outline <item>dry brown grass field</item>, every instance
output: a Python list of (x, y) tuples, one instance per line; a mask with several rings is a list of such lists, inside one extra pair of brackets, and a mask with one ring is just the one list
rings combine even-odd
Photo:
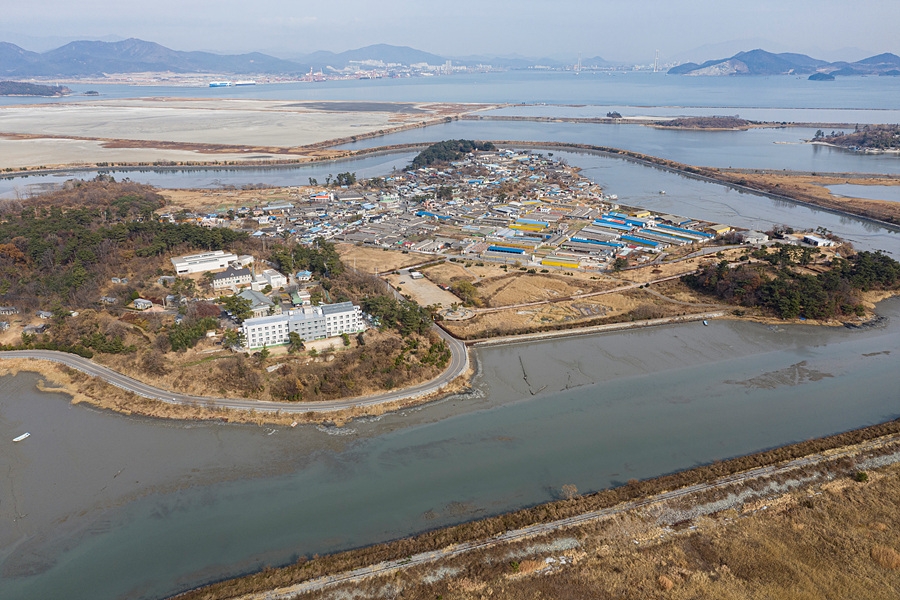
[[(392, 599), (417, 598), (519, 600), (542, 598), (602, 599), (713, 599), (717, 600), (890, 599), (900, 597), (900, 475), (896, 465), (876, 474), (867, 484), (843, 480), (840, 485), (819, 485), (755, 504), (661, 528), (650, 513), (637, 511), (600, 523), (510, 547), (500, 548), (397, 574), (389, 580), (373, 580), (341, 591), (363, 598), (383, 597), (384, 590), (393, 589)], [(308, 598), (336, 598), (338, 590), (304, 595)]]
[(731, 182), (749, 186), (753, 188), (834, 209), (895, 223), (900, 222), (900, 203), (895, 202), (844, 197), (834, 195), (824, 186), (848, 183), (863, 185), (884, 185), (889, 186), (900, 185), (900, 178), (892, 177), (862, 178), (852, 178), (833, 176), (763, 173), (730, 172), (726, 170), (710, 170), (716, 172), (712, 176)]
[(573, 328), (635, 320), (655, 319), (692, 313), (710, 308), (708, 304), (696, 307), (669, 301), (645, 290), (634, 289), (625, 292), (605, 294), (586, 298), (554, 302), (532, 306), (477, 314), (474, 318), (463, 321), (443, 321), (442, 326), (456, 336), (468, 340), (508, 335)]
[(507, 275), (481, 280), (478, 293), (488, 307), (500, 307), (545, 300), (556, 300), (576, 295), (609, 289), (616, 287), (612, 281), (606, 278), (595, 281), (555, 274), (532, 274), (516, 271)]

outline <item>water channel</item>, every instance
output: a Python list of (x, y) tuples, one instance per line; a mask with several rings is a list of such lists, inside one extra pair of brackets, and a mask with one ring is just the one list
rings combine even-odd
[(895, 202), (900, 202), (900, 186), (875, 186), (847, 184), (828, 185), (827, 187), (833, 194), (847, 197), (871, 199)]
[[(481, 369), (473, 393), (379, 419), (355, 422), (339, 436), (308, 427), (277, 431), (249, 426), (174, 423), (126, 417), (69, 405), (64, 396), (36, 392), (32, 376), (0, 379), (0, 462), (3, 474), (0, 533), (3, 542), (0, 596), (7, 598), (155, 598), (210, 580), (292, 560), (296, 556), (357, 546), (553, 499), (563, 484), (574, 484), (583, 492), (774, 446), (900, 417), (895, 371), (900, 345), (900, 300), (884, 302), (878, 310), (892, 319), (885, 328), (863, 331), (727, 322), (683, 325), (478, 350)], [(25, 427), (33, 433), (26, 443), (8, 443)], [(527, 382), (540, 381), (544, 389), (534, 391)]]

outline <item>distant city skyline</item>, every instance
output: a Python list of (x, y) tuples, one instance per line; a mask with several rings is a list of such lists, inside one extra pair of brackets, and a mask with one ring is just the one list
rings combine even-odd
[(760, 47), (773, 52), (799, 52), (827, 60), (853, 60), (883, 52), (900, 53), (895, 31), (900, 19), (900, 3), (895, 0), (758, 0), (737, 2), (733, 0), (636, 0), (629, 2), (562, 0), (552, 3), (535, 0), (460, 0), (451, 4), (405, 0), (377, 3), (349, 0), (326, 2), (263, 0), (251, 3), (234, 0), (200, 0), (188, 3), (172, 0), (158, 0), (152, 3), (103, 0), (40, 0), (37, 6), (10, 0), (0, 0), (5, 19), (0, 24), (0, 40), (15, 43), (29, 50), (44, 51), (77, 39), (113, 40), (136, 37), (178, 50), (200, 50), (222, 53), (262, 52), (286, 59), (321, 50), (339, 52), (378, 43), (406, 46), (444, 56), (457, 57), (476, 55), (546, 57), (564, 60), (600, 56), (613, 62), (650, 63), (658, 49), (662, 61), (702, 60), (727, 57), (738, 51)]

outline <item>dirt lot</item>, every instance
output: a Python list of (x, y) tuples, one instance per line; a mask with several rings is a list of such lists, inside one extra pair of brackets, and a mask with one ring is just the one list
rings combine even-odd
[(254, 206), (279, 201), (295, 201), (301, 198), (305, 199), (308, 191), (312, 189), (304, 187), (300, 188), (279, 188), (248, 190), (182, 189), (158, 189), (159, 194), (166, 199), (166, 207), (156, 212), (163, 213), (173, 213), (183, 209), (192, 212), (208, 212)]
[(399, 290), (402, 294), (408, 295), (421, 306), (439, 305), (448, 309), (451, 305), (462, 302), (459, 298), (450, 292), (442, 289), (436, 284), (426, 278), (414, 279), (406, 275), (391, 275), (385, 278), (394, 288)]
[(344, 264), (363, 272), (374, 274), (375, 272), (382, 273), (418, 264), (435, 258), (433, 256), (413, 253), (405, 254), (401, 252), (381, 249), (368, 246), (358, 246), (350, 244), (337, 244), (336, 248)]

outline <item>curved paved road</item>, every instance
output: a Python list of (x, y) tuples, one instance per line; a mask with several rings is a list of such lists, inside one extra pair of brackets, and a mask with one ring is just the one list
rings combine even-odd
[(210, 408), (222, 408), (263, 412), (301, 413), (312, 412), (331, 412), (350, 408), (372, 406), (395, 401), (422, 397), (436, 392), (465, 372), (469, 365), (468, 351), (465, 345), (435, 325), (434, 329), (448, 345), (451, 351), (450, 363), (443, 373), (430, 381), (414, 386), (382, 394), (330, 401), (289, 403), (235, 398), (222, 398), (181, 394), (153, 387), (75, 354), (44, 350), (25, 350), (0, 352), (0, 358), (26, 358), (61, 363), (89, 375), (98, 377), (115, 386), (147, 398), (172, 404), (195, 405)]

